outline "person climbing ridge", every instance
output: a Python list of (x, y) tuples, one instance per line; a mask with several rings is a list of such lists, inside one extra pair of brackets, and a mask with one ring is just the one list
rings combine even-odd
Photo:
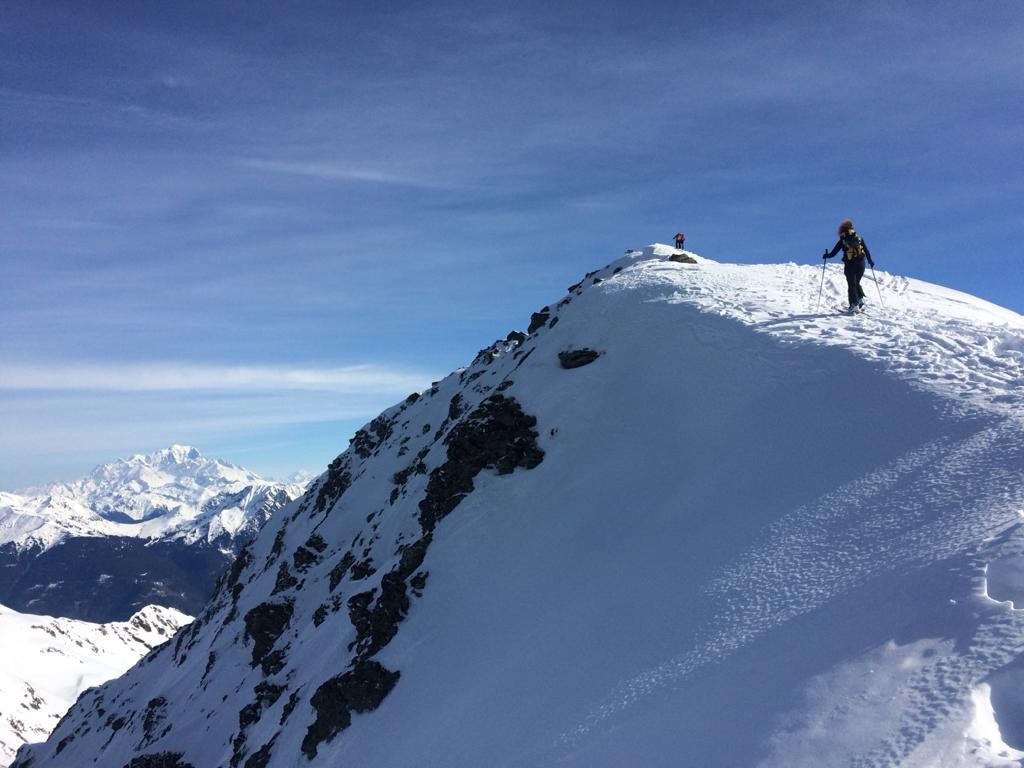
[(857, 233), (851, 220), (847, 219), (840, 224), (838, 230), (839, 240), (830, 252), (826, 251), (823, 255), (824, 260), (832, 258), (841, 250), (843, 251), (844, 273), (847, 281), (848, 291), (849, 310), (853, 312), (864, 308), (864, 292), (860, 284), (865, 271), (865, 258), (873, 269), (875, 265), (870, 253), (862, 237)]
[(675, 235), (675, 248), (679, 250), (683, 250), (685, 241), (685, 234), (680, 232)]

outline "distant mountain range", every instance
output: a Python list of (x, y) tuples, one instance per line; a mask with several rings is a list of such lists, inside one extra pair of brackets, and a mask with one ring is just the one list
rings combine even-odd
[(0, 766), (8, 766), (21, 743), (44, 740), (77, 697), (86, 689), (120, 675), (151, 649), (169, 640), (191, 618), (173, 609), (149, 605), (124, 622), (97, 624), (54, 617), (20, 614), (0, 604)]
[(89, 476), (72, 482), (59, 483), (24, 494), (0, 493), (0, 601), (17, 610), (102, 622), (126, 619), (146, 604), (155, 603), (195, 614), (205, 603), (219, 574), (271, 515), (302, 494), (303, 485), (271, 482), (243, 468), (204, 456), (194, 447), (177, 445), (148, 455), (137, 455), (97, 467)]

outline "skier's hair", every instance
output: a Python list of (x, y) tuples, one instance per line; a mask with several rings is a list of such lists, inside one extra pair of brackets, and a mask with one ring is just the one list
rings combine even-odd
[(846, 219), (839, 225), (838, 232), (840, 236), (847, 231), (853, 231), (854, 227), (852, 220)]

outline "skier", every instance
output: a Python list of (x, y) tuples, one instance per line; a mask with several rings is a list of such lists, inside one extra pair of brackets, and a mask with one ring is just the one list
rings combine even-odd
[(675, 235), (675, 248), (679, 250), (683, 250), (685, 241), (685, 234), (680, 232)]
[(869, 251), (863, 239), (856, 231), (851, 220), (847, 219), (841, 223), (838, 230), (839, 240), (830, 252), (826, 251), (822, 258), (827, 260), (834, 257), (840, 249), (843, 251), (844, 271), (848, 286), (849, 311), (853, 312), (864, 308), (864, 292), (860, 285), (865, 269), (865, 258), (872, 268), (875, 266)]

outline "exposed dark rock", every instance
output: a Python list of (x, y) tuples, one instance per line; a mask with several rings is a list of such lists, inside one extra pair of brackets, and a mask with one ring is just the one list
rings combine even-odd
[(183, 753), (162, 752), (133, 758), (130, 762), (124, 765), (123, 768), (194, 768), (193, 764), (182, 761)]
[(373, 564), (373, 559), (367, 557), (351, 567), (351, 578), (356, 581), (365, 579), (377, 572)]
[(525, 352), (519, 360), (515, 368), (517, 369), (530, 357), (537, 347), (533, 347)]
[(513, 330), (509, 332), (506, 338), (506, 342), (513, 342), (517, 344), (521, 344), (525, 342), (527, 338), (527, 334), (520, 331)]
[(532, 335), (535, 332), (544, 326), (548, 322), (550, 315), (550, 307), (545, 307), (538, 312), (532, 314), (530, 323), (528, 327), (528, 333)]
[(359, 657), (364, 659), (372, 656), (388, 644), (398, 632), (398, 627), (407, 615), (410, 608), (410, 601), (407, 594), (407, 580), (422, 565), (432, 538), (430, 534), (426, 535), (403, 549), (399, 564), (381, 579), (379, 597), (370, 609), (376, 591), (365, 592), (353, 596), (348, 602), (350, 619), (358, 635), (352, 647), (357, 648)]
[(155, 740), (159, 735), (157, 730), (166, 717), (167, 711), (167, 699), (161, 696), (150, 700), (146, 707), (143, 718), (143, 739), (140, 745), (142, 747)]
[(216, 662), (217, 656), (216, 652), (211, 651), (208, 655), (208, 659), (200, 683), (205, 683), (213, 667)]
[[(480, 366), (489, 366), (500, 354), (498, 347), (499, 341), (478, 351), (471, 364), (471, 367)], [(464, 373), (460, 375), (460, 381), (463, 381)]]
[(264, 570), (282, 553), (286, 534), (286, 530), (283, 526), (276, 533)]
[(288, 700), (283, 707), (281, 718), (279, 724), (283, 726), (299, 702), (300, 698), (299, 691), (293, 691), (290, 695)]
[(245, 628), (245, 639), (253, 639), (252, 660), (252, 667), (258, 665), (271, 650), (278, 639), (288, 626), (294, 610), (292, 601), (288, 601), (263, 603), (248, 611), (244, 618)]
[(320, 686), (311, 698), (311, 704), (316, 712), (316, 720), (309, 726), (300, 749), (310, 759), (315, 758), (320, 744), (331, 739), (351, 724), (351, 714), (368, 712), (378, 708), (400, 677), (399, 671), (392, 672), (376, 661), (357, 661), (351, 670), (328, 680)]
[(370, 606), (374, 598), (375, 590), (370, 590), (365, 592), (354, 594), (348, 600), (348, 610), (350, 622), (356, 630), (357, 640), (350, 646), (350, 650), (366, 638), (372, 636), (373, 620)]
[(285, 690), (284, 686), (261, 682), (254, 687), (255, 700), (244, 707), (239, 713), (239, 727), (244, 730), (259, 720), (263, 710), (273, 706)]
[(244, 764), (243, 768), (265, 768), (269, 763), (273, 748), (277, 738), (276, 733), (273, 738), (256, 752), (249, 757)]
[(694, 264), (698, 263), (695, 259), (683, 253), (673, 254), (667, 259), (674, 262)]
[(409, 581), (409, 585), (412, 590), (417, 596), (421, 596), (426, 584), (429, 572), (423, 571), (412, 577)]
[(421, 528), (426, 532), (432, 531), (436, 524), (454, 509), (473, 488), (473, 478), (484, 468), (496, 469), (500, 475), (510, 473), (517, 467), (533, 468), (543, 460), (543, 453), (537, 445), (536, 418), (525, 414), (514, 399), (496, 394), (486, 399), (470, 414), (455, 426), (446, 438), (448, 460), (430, 473), (426, 498), (419, 503)]
[(560, 318), (556, 316), (552, 318), (548, 324), (548, 328), (553, 328), (558, 322)]
[(391, 436), (394, 426), (394, 421), (383, 416), (379, 416), (369, 423), (367, 428), (358, 430), (351, 442), (352, 450), (359, 456), (364, 459), (368, 458), (384, 442)]
[(352, 552), (348, 551), (344, 555), (332, 569), (329, 574), (329, 590), (333, 592), (349, 570), (354, 564), (356, 559)]
[(461, 393), (456, 393), (451, 399), (449, 404), (448, 415), (448, 420), (456, 420), (464, 411), (464, 406), (461, 404), (463, 399)]
[(418, 401), (421, 397), (419, 393), (415, 392), (408, 396), (404, 402), (406, 405), (410, 405)]
[(352, 478), (349, 468), (349, 458), (343, 454), (335, 459), (329, 466), (326, 478), (320, 488), (315, 507), (318, 512), (323, 512), (329, 505), (333, 506), (342, 496), (351, 484)]
[(559, 361), (562, 367), (566, 369), (572, 369), (584, 366), (591, 363), (599, 357), (600, 353), (587, 348), (558, 352)]
[(319, 533), (312, 533), (305, 543), (305, 547), (317, 553), (322, 553), (326, 550), (328, 545), (325, 539)]
[(496, 388), (496, 392), (500, 393), (505, 391), (509, 388), (514, 385), (514, 381), (510, 379), (504, 379)]
[(401, 559), (396, 571), (403, 579), (408, 577), (418, 569), (422, 563), (432, 540), (432, 534), (428, 533), (413, 543), (407, 546), (403, 549)]
[(308, 547), (304, 545), (296, 549), (292, 556), (292, 560), (296, 570), (303, 572), (320, 561), (319, 554)]
[(283, 562), (280, 564), (274, 588), (271, 594), (274, 595), (298, 585), (299, 580), (290, 573), (287, 563)]
[(269, 677), (275, 675), (283, 669), (287, 660), (287, 651), (291, 645), (287, 645), (282, 649), (277, 649), (266, 655), (260, 664), (260, 666), (265, 676)]
[(392, 477), (392, 482), (396, 485), (404, 485), (416, 469), (416, 462), (413, 462), (401, 470), (395, 473)]
[(325, 604), (321, 604), (314, 612), (312, 618), (314, 626), (320, 626), (326, 619), (329, 613), (329, 606)]

